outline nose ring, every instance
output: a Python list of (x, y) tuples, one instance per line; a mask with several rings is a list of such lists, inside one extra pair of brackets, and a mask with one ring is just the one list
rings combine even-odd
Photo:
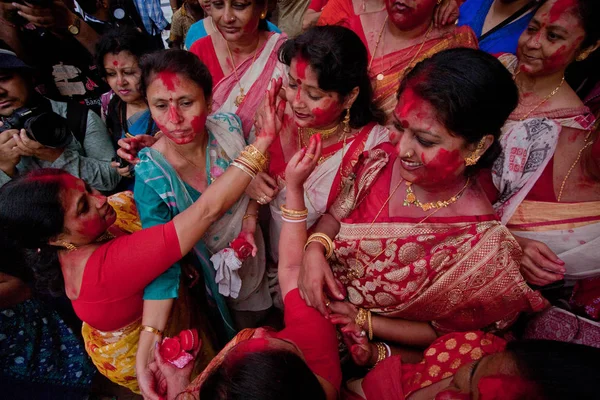
[(413, 156), (411, 155), (414, 155), (413, 151), (411, 150), (410, 150), (405, 154), (405, 158), (409, 158)]

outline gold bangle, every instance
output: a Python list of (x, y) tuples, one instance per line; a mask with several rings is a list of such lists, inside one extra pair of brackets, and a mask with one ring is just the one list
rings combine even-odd
[(259, 172), (263, 171), (265, 166), (256, 161), (256, 160), (249, 157), (247, 152), (242, 151), (242, 152), (238, 158), (238, 159), (246, 164), (250, 167), (258, 172)]
[(237, 168), (241, 170), (253, 179), (255, 178), (256, 174), (248, 168), (240, 163), (236, 162), (238, 161), (233, 161), (231, 164), (232, 166)]
[(265, 155), (252, 144), (249, 144), (244, 150), (247, 152), (260, 163), (266, 165), (268, 162), (268, 157)]
[(375, 344), (377, 348), (378, 354), (376, 363), (373, 365), (375, 366), (380, 362), (387, 358), (387, 349), (385, 345), (381, 342), (376, 342)]
[(372, 340), (373, 338), (373, 333), (372, 318), (372, 314), (370, 310), (367, 311), (368, 327), (368, 336), (369, 340)]
[(243, 165), (250, 170), (256, 175), (259, 171), (260, 173), (260, 168), (259, 168), (255, 165), (240, 157), (239, 157), (234, 161), (236, 162), (242, 165)]
[(294, 210), (286, 208), (286, 204), (280, 206), (280, 211), (281, 209), (282, 213), (287, 214), (287, 216), (296, 216), (303, 217), (308, 215), (308, 210), (309, 209), (305, 208), (302, 210)]
[(311, 235), (308, 239), (305, 245), (304, 250), (305, 250), (311, 242), (318, 242), (322, 244), (325, 248), (325, 255), (328, 260), (332, 257), (334, 250), (334, 244), (332, 240), (324, 233), (316, 232)]
[(243, 221), (249, 218), (258, 218), (258, 214), (250, 214), (248, 213), (244, 215), (242, 219)]
[(355, 318), (355, 322), (357, 326), (361, 329), (364, 329), (365, 323), (366, 323), (368, 318), (368, 314), (366, 310), (362, 308), (360, 308)]
[(145, 325), (142, 325), (141, 327), (141, 331), (146, 331), (154, 334), (160, 337), (162, 337), (162, 331), (159, 330), (153, 327)]

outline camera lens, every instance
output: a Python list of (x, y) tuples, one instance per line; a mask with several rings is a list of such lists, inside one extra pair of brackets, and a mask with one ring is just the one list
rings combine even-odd
[(66, 120), (59, 115), (52, 112), (46, 112), (33, 116), (25, 121), (24, 126), (28, 136), (32, 139), (37, 141), (46, 147), (57, 148), (62, 148), (68, 145), (72, 139), (72, 135), (67, 126)]

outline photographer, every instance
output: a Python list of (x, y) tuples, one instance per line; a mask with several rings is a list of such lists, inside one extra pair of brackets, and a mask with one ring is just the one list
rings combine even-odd
[(0, 129), (0, 187), (15, 176), (31, 170), (49, 167), (62, 169), (84, 180), (93, 188), (107, 192), (113, 190), (121, 179), (118, 173), (110, 166), (111, 158), (116, 155), (105, 127), (99, 116), (78, 104), (67, 104), (47, 99), (36, 93), (33, 88), (32, 70), (13, 53), (6, 50), (0, 50), (0, 114), (2, 125)]

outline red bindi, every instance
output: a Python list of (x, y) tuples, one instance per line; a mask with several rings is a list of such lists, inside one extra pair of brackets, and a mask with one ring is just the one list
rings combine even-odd
[(119, 64), (120, 63), (116, 60), (113, 61), (113, 66), (118, 66)]

